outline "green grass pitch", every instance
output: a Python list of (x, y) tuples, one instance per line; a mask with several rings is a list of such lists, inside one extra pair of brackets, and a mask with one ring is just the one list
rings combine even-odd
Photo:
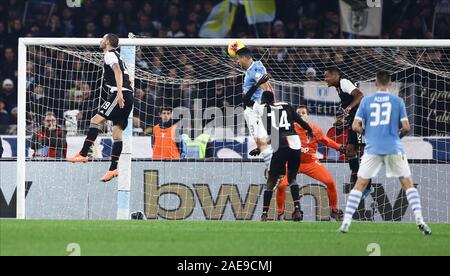
[(288, 255), (368, 255), (367, 246), (372, 243), (380, 244), (381, 255), (450, 255), (450, 224), (432, 224), (433, 236), (423, 236), (413, 224), (397, 223), (354, 223), (349, 234), (336, 234), (335, 230), (339, 227), (339, 223), (323, 222), (275, 222), (211, 221), (36, 221), (0, 220), (0, 255), (68, 255), (67, 246), (72, 243), (80, 244), (81, 255), (170, 255), (185, 256), (198, 255), (253, 256)]

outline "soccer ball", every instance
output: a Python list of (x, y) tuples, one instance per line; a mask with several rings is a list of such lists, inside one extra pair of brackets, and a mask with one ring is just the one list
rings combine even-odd
[(234, 58), (235, 57), (237, 56), (237, 51), (238, 51), (246, 46), (241, 42), (236, 40), (236, 41), (231, 42), (228, 47), (228, 52), (229, 56)]

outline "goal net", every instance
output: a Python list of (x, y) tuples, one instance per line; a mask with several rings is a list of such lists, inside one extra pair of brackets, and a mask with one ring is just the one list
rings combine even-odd
[[(103, 56), (95, 39), (59, 40), (27, 39), (20, 62), (25, 74), (19, 76), (25, 94), (26, 126), (19, 128), (19, 137), (26, 137), (26, 177), (21, 179), (26, 181), (25, 218), (88, 219), (115, 219), (119, 208), (144, 212), (148, 219), (233, 220), (258, 220), (262, 210), (262, 197), (265, 181), (263, 159), (248, 154), (256, 145), (248, 130), (243, 116), (242, 85), (245, 72), (225, 51), (230, 40), (184, 40), (122, 39), (120, 51), (131, 51), (133, 59), (127, 65), (131, 70), (135, 90), (133, 115), (129, 125), (129, 153), (125, 150), (119, 165), (121, 179), (105, 184), (98, 180), (108, 170), (112, 144), (111, 124), (107, 124), (90, 151), (91, 162), (84, 164), (70, 164), (63, 160), (80, 150), (91, 119), (109, 93), (102, 82)], [(374, 79), (377, 71), (385, 70), (391, 73), (393, 81), (392, 92), (404, 99), (412, 129), (411, 134), (403, 139), (415, 183), (421, 194), (425, 217), (431, 222), (450, 222), (450, 72), (450, 41), (419, 41), (401, 42), (397, 41), (243, 40), (251, 49), (255, 60), (261, 60), (273, 77), (271, 81), (278, 101), (286, 101), (294, 106), (307, 105), (311, 121), (338, 143), (345, 143), (348, 123), (339, 116), (340, 101), (334, 88), (329, 88), (323, 81), (325, 68), (337, 65), (344, 77), (354, 82), (366, 96), (375, 93)], [(413, 221), (412, 213), (396, 179), (387, 179), (382, 172), (373, 182), (374, 191), (361, 205), (355, 217), (360, 220), (391, 221)], [(324, 184), (305, 175), (299, 175), (297, 181), (301, 188), (301, 204), (306, 220), (330, 221), (329, 199)], [(344, 156), (322, 145), (318, 150), (318, 158), (330, 172), (338, 188), (340, 209), (344, 209), (346, 196), (350, 190), (350, 170)], [(293, 209), (292, 197), (287, 190), (285, 219), (289, 219)], [(15, 180), (13, 165), (2, 170), (2, 186), (4, 174)], [(274, 195), (269, 218), (276, 219), (277, 206)], [(130, 193), (122, 200), (118, 194), (124, 190)], [(19, 200), (24, 191), (19, 189)], [(122, 159), (130, 154), (131, 159)]]

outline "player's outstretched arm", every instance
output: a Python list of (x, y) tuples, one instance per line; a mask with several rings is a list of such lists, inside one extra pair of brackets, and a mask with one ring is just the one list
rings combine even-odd
[(321, 143), (328, 147), (333, 148), (338, 151), (341, 151), (341, 145), (338, 144), (334, 141), (325, 135), (324, 134), (323, 132), (319, 127), (316, 131), (316, 137), (319, 143)]

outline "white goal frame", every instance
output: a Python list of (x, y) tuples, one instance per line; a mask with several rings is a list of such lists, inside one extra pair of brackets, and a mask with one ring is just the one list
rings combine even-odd
[[(100, 44), (100, 38), (20, 38), (18, 44), (18, 111), (17, 156), (17, 219), (26, 219), (25, 213), (26, 167), (26, 81), (27, 46), (95, 46)], [(440, 40), (394, 40), (372, 39), (356, 39), (352, 40), (342, 39), (240, 39), (246, 46), (298, 47), (420, 47), (450, 47), (450, 39)], [(137, 38), (130, 38), (126, 39), (120, 39), (120, 46), (180, 46), (184, 47), (195, 46), (225, 47), (234, 39), (169, 39)]]

